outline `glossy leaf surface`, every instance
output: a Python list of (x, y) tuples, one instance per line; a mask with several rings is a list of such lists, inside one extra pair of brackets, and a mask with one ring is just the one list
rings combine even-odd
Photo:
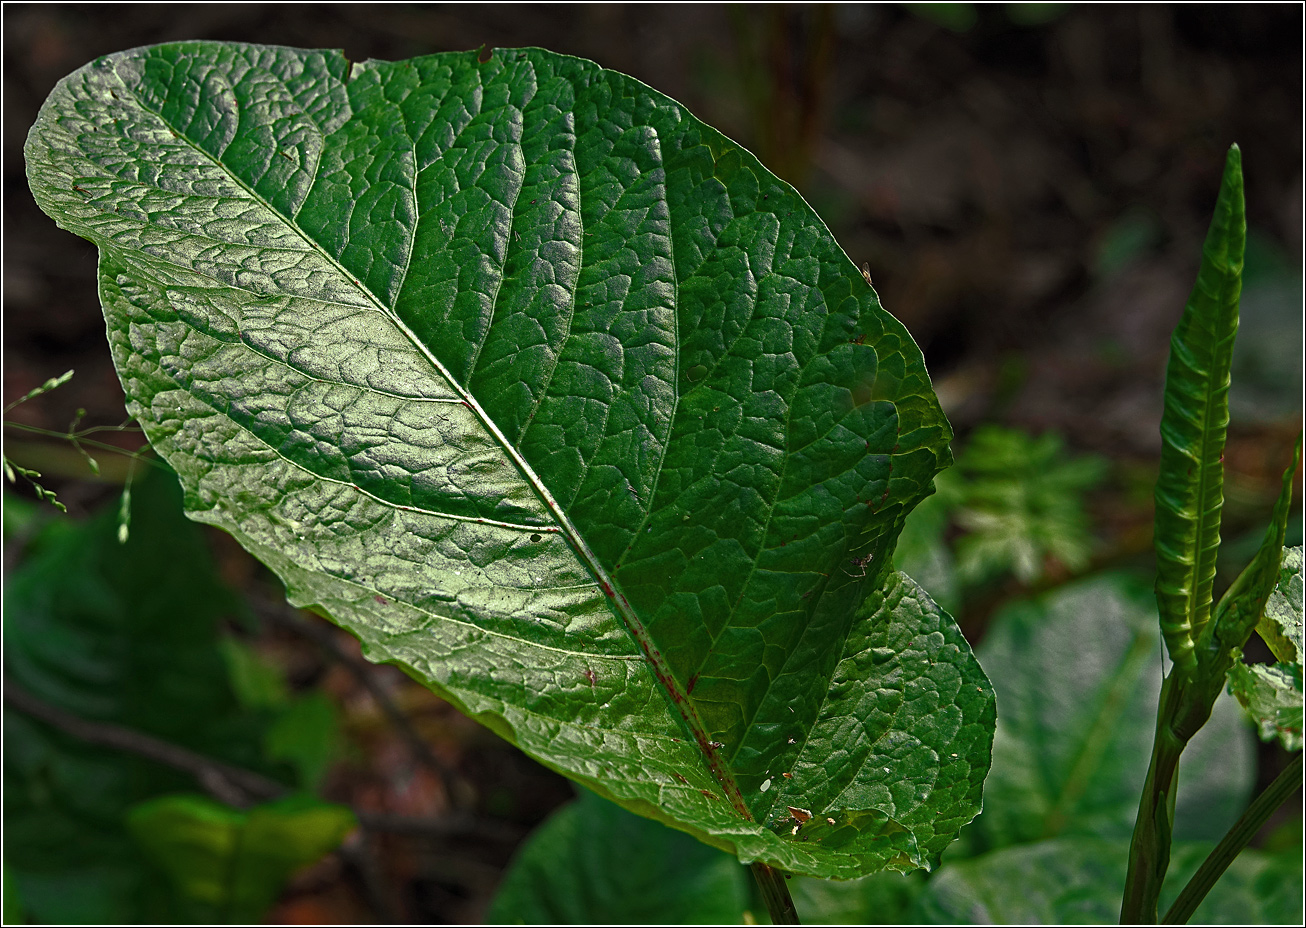
[[(223, 526), (284, 579), (292, 602), (316, 608), (358, 635), (371, 659), (393, 661), (541, 761), (639, 813), (665, 820), (721, 848), (800, 872), (841, 876), (928, 865), (977, 809), (993, 726), (993, 694), (953, 622), (888, 563), (902, 520), (948, 460), (948, 430), (916, 347), (799, 196), (746, 152), (643, 84), (590, 63), (533, 49), (437, 55), (405, 62), (348, 63), (340, 53), (186, 42), (106, 56), (65, 79), (47, 101), (25, 149), (33, 191), (48, 214), (101, 248), (100, 293), (129, 408), (182, 478), (191, 517)], [(814, 823), (799, 828), (788, 807), (812, 811)]]
[(1163, 632), (1171, 658), (1188, 673), (1196, 669), (1195, 645), (1210, 620), (1223, 497), (1223, 454), (1229, 418), (1228, 395), (1233, 346), (1237, 330), (1246, 230), (1240, 150), (1235, 146), (1230, 149), (1212, 222), (1205, 242), (1197, 281), (1172, 338), (1164, 397), (1161, 468), (1155, 492), (1156, 508), (1154, 541), (1157, 557), (1157, 595)]

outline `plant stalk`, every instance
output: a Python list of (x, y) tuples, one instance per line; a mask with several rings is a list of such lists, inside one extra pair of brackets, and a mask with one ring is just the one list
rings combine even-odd
[(1256, 798), (1208, 856), (1184, 888), (1161, 920), (1163, 924), (1185, 924), (1209, 891), (1236, 857), (1255, 835), (1273, 812), (1287, 800), (1302, 783), (1303, 769), (1303, 753), (1299, 751), (1275, 780)]
[(773, 925), (796, 925), (800, 923), (793, 901), (786, 884), (786, 876), (780, 871), (758, 861), (751, 863), (751, 869), (766, 905)]
[(1129, 863), (1120, 916), (1120, 924), (1156, 924), (1159, 894), (1169, 864), (1179, 760), (1187, 741), (1206, 718), (1194, 725), (1185, 724), (1183, 708), (1191, 708), (1188, 678), (1177, 665), (1163, 683), (1152, 752), (1129, 852)]

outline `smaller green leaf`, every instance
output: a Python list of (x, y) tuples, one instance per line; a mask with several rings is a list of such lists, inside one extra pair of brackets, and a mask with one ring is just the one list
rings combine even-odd
[(24, 923), (23, 910), (17, 883), (11, 874), (8, 863), (3, 863), (3, 872), (1, 888), (2, 892), (3, 920), (4, 925), (15, 925)]
[(904, 874), (886, 871), (850, 881), (826, 880), (805, 877), (793, 878), (789, 886), (800, 920), (804, 924), (895, 925), (908, 924), (914, 903), (928, 885), (925, 874), (920, 871)]
[[(1121, 573), (1097, 575), (1032, 600), (1011, 604), (996, 615), (977, 654), (993, 681), (1000, 708), (991, 770), (985, 785), (985, 810), (961, 838), (977, 851), (1071, 834), (1127, 840), (1132, 831), (1152, 740), (1162, 660), (1154, 601), (1144, 579)], [(1254, 785), (1254, 744), (1232, 699), (1218, 700), (1208, 723), (1194, 738), (1183, 758), (1183, 787), (1178, 794), (1175, 831), (1180, 839), (1218, 839), (1242, 812)]]
[(1042, 576), (1045, 561), (1051, 557), (1073, 571), (1085, 567), (1093, 546), (1089, 522), (1082, 503), (1082, 493), (1102, 480), (1106, 462), (1095, 456), (1072, 457), (1065, 452), (1061, 439), (1051, 432), (1035, 438), (1018, 431), (989, 426), (978, 429), (957, 461), (956, 471), (965, 476), (956, 522), (968, 533), (957, 544), (961, 579), (976, 584), (1009, 571), (1026, 584)]
[(320, 691), (312, 691), (291, 702), (272, 724), (264, 738), (265, 752), (269, 759), (288, 762), (296, 771), (299, 784), (305, 789), (315, 790), (320, 786), (329, 765), (336, 754), (340, 741), (340, 727), (336, 708), (327, 695)]
[(1283, 549), (1278, 582), (1267, 600), (1264, 612), (1255, 629), (1279, 661), (1301, 664), (1303, 655), (1303, 547), (1297, 546)]
[(1256, 724), (1260, 738), (1264, 741), (1279, 740), (1287, 751), (1301, 750), (1303, 743), (1303, 685), (1301, 664), (1251, 665), (1236, 662), (1228, 672), (1228, 689), (1243, 706)]
[(228, 922), (258, 922), (276, 899), (287, 879), (297, 870), (334, 850), (357, 825), (350, 809), (301, 796), (262, 805), (246, 811), (235, 810), (202, 796), (174, 795), (143, 802), (128, 813), (128, 828), (149, 857), (170, 876), (181, 896)]
[[(930, 881), (914, 912), (921, 922), (931, 924), (1111, 924), (1117, 921), (1128, 853), (1128, 842), (1081, 838), (1058, 839), (1004, 849), (949, 866)], [(1242, 853), (1198, 908), (1191, 924), (1228, 924), (1297, 923), (1301, 904), (1299, 849), (1274, 855), (1252, 850)], [(1173, 845), (1170, 870), (1162, 895), (1162, 907), (1167, 907), (1210, 851), (1209, 843), (1183, 842)]]
[[(224, 762), (273, 774), (259, 754), (262, 721), (242, 709), (233, 694), (217, 648), (218, 619), (239, 611), (239, 604), (217, 574), (202, 528), (183, 517), (180, 488), (173, 476), (152, 469), (137, 485), (131, 501), (134, 529), (127, 544), (119, 544), (117, 501), (88, 522), (52, 518), (27, 546), (26, 557), (6, 579), (4, 594), (5, 677), (37, 698), (86, 719), (125, 726)], [(190, 776), (126, 752), (89, 745), (5, 706), (4, 830), (6, 858), (30, 919), (42, 923), (172, 923), (183, 917), (165, 880), (144, 858), (123, 825), (124, 809), (156, 796), (194, 788)]]
[(286, 682), (280, 669), (238, 638), (229, 635), (222, 638), (218, 646), (224, 662), (231, 687), (242, 707), (251, 711), (281, 710), (289, 704), (290, 696)]
[(530, 837), (511, 865), (485, 918), (490, 924), (520, 924), (741, 923), (748, 904), (749, 872), (730, 856), (656, 822), (636, 816), (585, 790), (578, 799), (555, 813)]
[(1161, 426), (1162, 448), (1161, 468), (1155, 491), (1156, 509), (1154, 539), (1158, 572), (1156, 588), (1162, 630), (1172, 660), (1188, 673), (1197, 668), (1196, 642), (1209, 621), (1223, 498), (1223, 452), (1229, 418), (1228, 394), (1233, 346), (1237, 330), (1246, 231), (1240, 151), (1235, 144), (1229, 151), (1214, 216), (1205, 242), (1197, 282), (1172, 337)]
[(1203, 666), (1205, 677), (1223, 679), (1229, 668), (1240, 656), (1247, 639), (1259, 623), (1269, 598), (1280, 578), (1280, 568), (1292, 494), (1292, 478), (1301, 456), (1302, 444), (1299, 435), (1292, 464), (1284, 473), (1281, 491), (1261, 546), (1252, 561), (1221, 598), (1212, 627), (1203, 631), (1198, 640), (1198, 656)]

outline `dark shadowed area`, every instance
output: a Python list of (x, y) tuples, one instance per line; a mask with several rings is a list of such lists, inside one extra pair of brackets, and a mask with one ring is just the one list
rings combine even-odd
[[(101, 54), (170, 40), (205, 39), (343, 49), (351, 59), (401, 59), (450, 50), (530, 46), (586, 57), (647, 82), (750, 149), (808, 199), (854, 262), (867, 264), (883, 303), (917, 338), (960, 444), (982, 423), (1059, 434), (1071, 452), (1100, 454), (1111, 463), (1107, 479), (1090, 497), (1096, 546), (1084, 572), (1108, 565), (1148, 565), (1162, 387), (1169, 337), (1193, 282), (1228, 146), (1236, 141), (1244, 153), (1249, 241), (1226, 476), (1226, 540), (1261, 534), (1302, 419), (1302, 7), (1295, 5), (947, 5), (949, 12), (911, 11), (901, 5), (21, 4), (4, 5), (4, 311), (3, 402), (73, 367), (72, 381), (6, 415), (21, 424), (62, 432), (83, 408), (82, 426), (119, 424), (125, 415), (96, 294), (94, 245), (56, 228), (28, 193), (21, 146), (42, 102), (58, 79)], [(456, 815), (485, 827), (374, 832), (296, 878), (271, 917), (285, 923), (396, 921), (444, 923), (480, 920), (518, 840), (572, 794), (571, 787), (388, 666), (370, 671), (435, 756), (423, 758), (357, 675), (284, 616), (264, 625), (254, 644), (282, 667), (296, 690), (322, 689), (338, 704), (348, 745), (325, 779), (325, 796), (379, 814), (434, 821)], [(74, 516), (82, 516), (119, 494), (126, 467), (105, 453), (97, 477), (69, 444), (6, 428), (6, 455), (41, 472)], [(211, 535), (223, 578), (256, 597), (277, 598), (268, 573), (228, 538)], [(1013, 580), (987, 589), (958, 618), (973, 639), (997, 604), (1029, 588)], [(326, 643), (351, 658), (358, 646), (343, 632)], [(134, 450), (138, 433), (103, 433), (102, 439)], [(22, 553), (21, 537), (6, 546), (6, 572)], [(1264, 756), (1263, 783), (1283, 761)]]

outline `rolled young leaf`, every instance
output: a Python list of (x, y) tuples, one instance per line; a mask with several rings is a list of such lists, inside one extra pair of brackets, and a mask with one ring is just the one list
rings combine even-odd
[(1240, 149), (1235, 145), (1230, 148), (1212, 222), (1205, 243), (1197, 281), (1172, 337), (1164, 397), (1161, 468), (1156, 487), (1155, 544), (1158, 576), (1156, 587), (1162, 630), (1171, 658), (1186, 673), (1197, 669), (1196, 642), (1210, 619), (1223, 496), (1223, 452), (1229, 418), (1228, 395), (1233, 344), (1236, 336), (1246, 233)]
[(56, 222), (99, 245), (101, 302), (130, 411), (183, 480), (190, 517), (223, 527), (284, 579), (291, 602), (320, 611), (358, 636), (371, 659), (394, 662), (537, 759), (623, 805), (741, 856), (824, 877), (928, 866), (977, 809), (994, 726), (993, 693), (952, 620), (889, 564), (902, 521), (949, 460), (949, 432), (917, 348), (802, 199), (743, 150), (646, 85), (588, 62), (533, 49), (350, 63), (339, 53), (197, 41), (136, 50), (101, 58), (62, 81), (44, 106), (25, 148), (34, 195)]

